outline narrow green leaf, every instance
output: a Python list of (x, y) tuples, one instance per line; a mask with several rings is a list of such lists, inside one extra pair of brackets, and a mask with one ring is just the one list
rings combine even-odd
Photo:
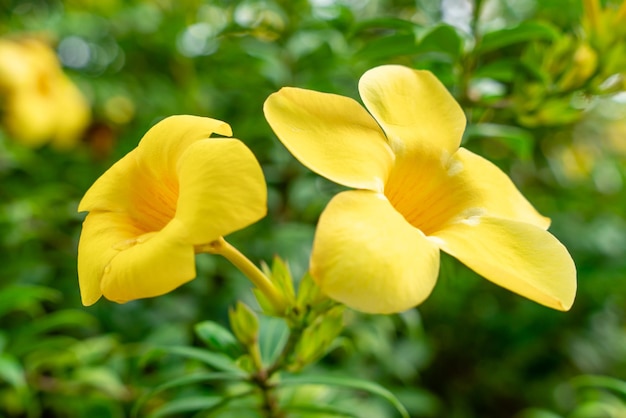
[(224, 399), (219, 396), (199, 396), (197, 397), (192, 397), (177, 399), (174, 400), (165, 404), (160, 408), (148, 415), (147, 418), (159, 418), (187, 412), (201, 411), (214, 406), (222, 401)]
[(237, 380), (242, 380), (241, 376), (229, 373), (217, 372), (203, 372), (184, 376), (170, 380), (162, 384), (157, 386), (152, 390), (145, 394), (139, 399), (137, 401), (133, 407), (131, 414), (132, 417), (138, 417), (142, 407), (148, 400), (163, 391), (197, 383), (214, 381), (219, 382)]
[(169, 354), (178, 355), (191, 359), (197, 360), (206, 364), (215, 369), (228, 372), (241, 377), (245, 377), (246, 375), (242, 370), (237, 367), (234, 361), (224, 354), (211, 352), (207, 350), (193, 347), (179, 346), (169, 346), (167, 347), (160, 347), (159, 349)]
[(483, 37), (475, 48), (475, 52), (483, 53), (499, 49), (519, 43), (537, 40), (544, 40), (553, 41), (559, 37), (559, 30), (550, 24), (536, 21), (526, 21), (513, 28), (507, 28), (487, 33)]
[(446, 53), (454, 59), (458, 59), (462, 51), (462, 39), (454, 28), (448, 25), (440, 25), (431, 29), (425, 34), (421, 38), (415, 52), (418, 53)]
[(234, 335), (226, 328), (215, 322), (207, 320), (196, 324), (194, 328), (197, 336), (212, 350), (223, 353), (232, 358), (238, 358), (242, 353), (242, 349)]
[(278, 384), (280, 386), (301, 385), (318, 384), (316, 385), (337, 386), (357, 390), (365, 391), (383, 398), (393, 405), (403, 418), (409, 418), (408, 412), (392, 392), (374, 382), (365, 381), (353, 378), (347, 377), (316, 375), (304, 375), (300, 376), (288, 376), (283, 378)]
[(6, 354), (0, 354), (0, 381), (3, 381), (9, 384), (16, 389), (24, 388), (26, 384), (25, 374), (22, 366), (17, 359), (10, 355), (5, 353)]
[(17, 311), (24, 311), (33, 314), (41, 310), (41, 302), (46, 301), (53, 301), (59, 298), (61, 294), (56, 290), (42, 286), (24, 285), (14, 285), (3, 288), (0, 292), (0, 317), (10, 312)]
[(608, 376), (596, 375), (581, 375), (570, 380), (570, 384), (576, 388), (598, 388), (613, 391), (626, 399), (626, 381)]
[(391, 17), (382, 17), (378, 18), (368, 19), (356, 24), (353, 32), (357, 34), (369, 30), (381, 31), (382, 30), (390, 30), (413, 31), (416, 27), (416, 23), (407, 20)]
[(309, 414), (325, 414), (322, 416), (326, 417), (330, 416), (344, 418), (344, 417), (351, 418), (360, 418), (355, 413), (345, 408), (335, 406), (327, 405), (323, 406), (319, 405), (288, 405), (284, 407), (285, 411), (289, 412)]
[(283, 319), (280, 318), (261, 316), (260, 321), (259, 345), (261, 352), (262, 358), (265, 364), (272, 364), (277, 358), (284, 346), (289, 336), (289, 330)]
[(523, 159), (528, 159), (531, 157), (534, 144), (534, 137), (527, 130), (513, 126), (487, 123), (482, 123), (468, 126), (464, 135), (466, 139), (477, 138), (491, 138), (501, 142), (514, 152), (519, 157)]
[(400, 33), (374, 39), (367, 42), (364, 47), (359, 50), (356, 55), (361, 59), (368, 60), (375, 60), (414, 54), (417, 49), (417, 42), (415, 34), (411, 33)]

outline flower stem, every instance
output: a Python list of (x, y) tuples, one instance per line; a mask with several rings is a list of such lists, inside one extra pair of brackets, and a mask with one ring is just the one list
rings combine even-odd
[(196, 252), (203, 252), (221, 255), (227, 259), (243, 273), (267, 298), (274, 307), (276, 312), (285, 312), (287, 305), (286, 301), (282, 295), (266, 275), (244, 255), (222, 237), (206, 245), (196, 247)]

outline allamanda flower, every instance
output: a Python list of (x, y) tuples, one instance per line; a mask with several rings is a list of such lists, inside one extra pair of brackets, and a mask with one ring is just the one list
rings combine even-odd
[(135, 299), (157, 296), (166, 293), (195, 278), (195, 252), (234, 253), (221, 237), (252, 224), (266, 214), (266, 190), (263, 173), (253, 154), (241, 141), (232, 138), (210, 137), (213, 133), (231, 137), (231, 127), (222, 121), (194, 116), (182, 115), (170, 117), (158, 123), (147, 132), (137, 147), (116, 163), (98, 179), (86, 193), (79, 205), (79, 211), (90, 211), (84, 222), (78, 250), (78, 272), (82, 302), (86, 305), (94, 304), (101, 296), (120, 303)]
[(393, 65), (370, 69), (360, 79), (359, 92), (369, 113), (354, 100), (341, 96), (294, 88), (284, 88), (267, 99), (264, 109), (267, 120), (281, 141), (298, 160), (315, 172), (339, 184), (356, 189), (339, 193), (331, 200), (319, 219), (311, 257), (311, 274), (327, 295), (357, 310), (373, 313), (389, 313), (402, 311), (421, 303), (430, 293), (435, 284), (439, 268), (439, 251), (443, 250), (492, 282), (544, 305), (561, 310), (570, 309), (576, 292), (576, 273), (574, 263), (564, 246), (546, 230), (550, 221), (539, 214), (520, 193), (509, 178), (492, 163), (459, 146), (466, 121), (462, 110), (445, 88), (431, 73)]
[(37, 147), (47, 142), (59, 149), (66, 149), (74, 146), (90, 122), (90, 109), (86, 100), (78, 89), (63, 72), (54, 51), (45, 43), (37, 39), (26, 38), (22, 39), (0, 39), (0, 98), (2, 102), (3, 122), (9, 134), (26, 146)]

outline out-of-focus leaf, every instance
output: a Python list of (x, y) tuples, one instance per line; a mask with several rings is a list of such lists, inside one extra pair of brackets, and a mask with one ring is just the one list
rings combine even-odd
[(168, 354), (179, 355), (191, 359), (197, 360), (206, 364), (218, 370), (229, 372), (237, 376), (245, 377), (245, 373), (237, 367), (234, 361), (224, 354), (211, 352), (207, 350), (193, 347), (177, 346), (171, 347), (161, 347), (158, 349)]
[(576, 388), (594, 388), (610, 390), (620, 395), (626, 400), (626, 381), (621, 380), (609, 376), (593, 375), (582, 375), (571, 379), (570, 384)]
[(319, 414), (324, 417), (337, 417), (342, 418), (346, 417), (351, 418), (360, 418), (356, 413), (351, 411), (346, 408), (328, 405), (323, 406), (319, 405), (288, 405), (283, 408), (288, 412), (300, 413), (307, 414), (314, 414), (315, 417)]
[(59, 298), (60, 293), (56, 290), (42, 286), (26, 285), (12, 285), (0, 290), (0, 318), (8, 312), (19, 311), (24, 311), (32, 314), (38, 312), (41, 308), (41, 302), (46, 301), (52, 301)]
[(562, 416), (546, 410), (532, 408), (534, 409), (529, 409), (524, 411), (516, 416), (515, 418), (563, 418)]
[(534, 143), (534, 138), (528, 131), (514, 126), (484, 123), (467, 126), (465, 134), (466, 139), (477, 138), (491, 138), (500, 141), (513, 151), (519, 157), (523, 159), (528, 159), (531, 157)]
[(454, 28), (448, 25), (440, 25), (431, 29), (424, 35), (421, 38), (415, 52), (420, 53), (444, 53), (450, 55), (454, 60), (460, 56), (462, 49), (462, 39)]
[(18, 389), (26, 387), (26, 382), (23, 368), (19, 361), (9, 354), (3, 353), (5, 354), (0, 354), (0, 381), (5, 381), (16, 389)]
[(279, 386), (298, 385), (320, 385), (344, 387), (350, 389), (364, 391), (381, 397), (388, 401), (401, 414), (403, 418), (409, 418), (409, 414), (405, 408), (395, 396), (392, 392), (381, 386), (376, 383), (362, 380), (356, 378), (332, 376), (318, 375), (302, 375), (300, 376), (288, 376), (283, 378), (278, 384)]
[(201, 373), (196, 373), (178, 378), (176, 378), (157, 386), (152, 390), (141, 397), (135, 404), (132, 411), (131, 416), (138, 417), (142, 407), (150, 398), (163, 391), (197, 383), (212, 382), (220, 382), (236, 380), (240, 380), (242, 378), (229, 373), (213, 372), (205, 372)]
[(534, 21), (523, 22), (515, 27), (502, 29), (485, 34), (476, 46), (475, 51), (478, 53), (483, 53), (499, 49), (522, 42), (527, 42), (537, 40), (542, 40), (553, 41), (559, 37), (559, 30), (552, 25), (547, 23)]
[(227, 355), (232, 358), (235, 358), (242, 354), (242, 349), (235, 337), (230, 331), (218, 323), (211, 321), (204, 321), (195, 325), (194, 329), (198, 337), (211, 349)]
[(147, 416), (147, 418), (157, 418), (164, 417), (186, 412), (202, 411), (222, 402), (223, 398), (219, 396), (203, 396), (199, 397), (192, 397), (176, 399), (167, 403), (157, 410)]
[(388, 58), (414, 54), (417, 49), (417, 42), (415, 34), (398, 33), (368, 41), (356, 54), (357, 57), (364, 60), (378, 60)]
[(477, 68), (474, 74), (474, 78), (488, 78), (503, 82), (512, 82), (519, 66), (519, 60), (505, 59), (501, 59), (496, 61), (490, 62)]
[(262, 358), (265, 364), (271, 364), (279, 355), (288, 337), (289, 333), (288, 327), (283, 320), (279, 318), (262, 316), (264, 317), (260, 317), (260, 324), (259, 345), (261, 352)]
[(391, 17), (382, 17), (380, 18), (368, 19), (356, 24), (353, 31), (357, 34), (368, 30), (373, 31), (396, 30), (413, 31), (416, 27), (415, 23), (407, 20)]
[(111, 397), (115, 399), (123, 399), (128, 394), (128, 390), (121, 381), (119, 376), (114, 373), (113, 370), (103, 367), (92, 367), (88, 368), (79, 368), (73, 376), (74, 382), (83, 384), (95, 388)]

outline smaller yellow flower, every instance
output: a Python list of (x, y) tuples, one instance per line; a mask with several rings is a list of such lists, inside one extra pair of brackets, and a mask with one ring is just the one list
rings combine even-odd
[(565, 247), (547, 231), (549, 220), (538, 213), (516, 188), (510, 179), (492, 163), (459, 146), (466, 121), (463, 111), (442, 84), (429, 72), (391, 65), (374, 68), (365, 73), (359, 82), (359, 92), (370, 114), (354, 100), (341, 96), (294, 88), (284, 88), (268, 97), (264, 107), (266, 118), (278, 137), (293, 155), (311, 170), (342, 185), (357, 189), (340, 193), (331, 200), (320, 217), (311, 254), (311, 274), (326, 295), (358, 310), (374, 313), (400, 312), (419, 304), (430, 294), (438, 275), (440, 250), (447, 252), (492, 282), (549, 307), (566, 311), (573, 304), (576, 288), (575, 266)]
[(63, 72), (54, 52), (44, 43), (35, 39), (24, 39), (16, 40), (0, 39), (0, 96), (3, 102), (3, 122), (9, 134), (26, 146), (37, 147), (49, 141), (54, 148), (66, 149), (75, 145), (86, 128), (90, 120), (90, 110), (88, 104), (82, 94)]
[(213, 133), (231, 137), (232, 132), (229, 125), (221, 121), (195, 116), (182, 115), (170, 117), (160, 122), (147, 132), (137, 147), (116, 163), (98, 179), (86, 193), (79, 206), (79, 211), (90, 211), (84, 222), (78, 250), (78, 272), (82, 303), (92, 305), (103, 295), (108, 299), (121, 303), (135, 299), (162, 295), (193, 279), (195, 275), (195, 252), (203, 247), (220, 240), (223, 236), (250, 225), (265, 216), (267, 195), (263, 173), (253, 154), (241, 141), (232, 138), (210, 137)]

